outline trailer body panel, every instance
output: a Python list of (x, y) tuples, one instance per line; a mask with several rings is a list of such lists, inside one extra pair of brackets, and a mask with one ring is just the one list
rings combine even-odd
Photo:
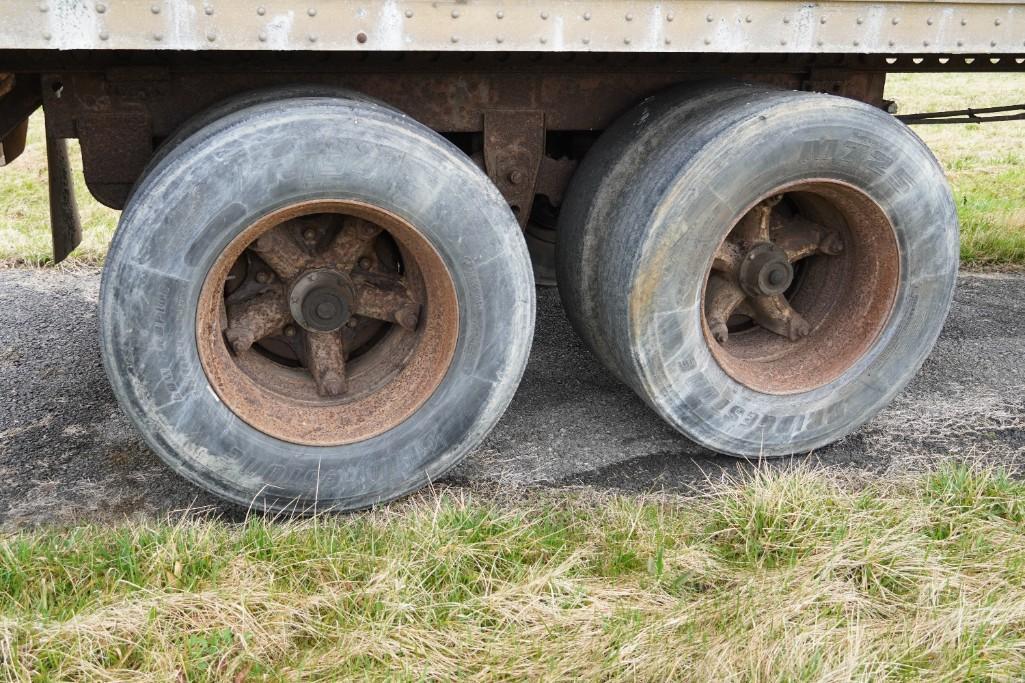
[(260, 4), (212, 0), (97, 0), (55, 1), (0, 0), (0, 49), (79, 50), (266, 50), (270, 51), (605, 52), (915, 54), (1025, 53), (1025, 3), (996, 0), (937, 2), (918, 0), (831, 0), (813, 3), (788, 0), (665, 0), (654, 2), (639, 0), (520, 0), (431, 1), (427, 0), (269, 0)]

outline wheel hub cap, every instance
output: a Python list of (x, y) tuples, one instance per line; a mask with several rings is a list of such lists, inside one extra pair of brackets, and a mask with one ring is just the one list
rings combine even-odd
[(289, 309), (296, 322), (303, 328), (312, 332), (332, 332), (341, 328), (349, 319), (354, 306), (355, 295), (353, 286), (349, 278), (339, 272), (325, 269), (318, 269), (307, 272), (297, 279), (291, 289), (289, 297)]
[(789, 288), (793, 280), (794, 270), (784, 250), (769, 241), (754, 245), (747, 254), (740, 267), (739, 280), (741, 286), (749, 296), (771, 296), (781, 294)]

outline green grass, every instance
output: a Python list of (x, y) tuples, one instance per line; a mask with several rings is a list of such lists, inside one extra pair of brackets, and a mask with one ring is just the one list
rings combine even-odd
[[(957, 199), (962, 225), (962, 261), (972, 267), (1025, 266), (1025, 121), (994, 124), (959, 126), (920, 126), (915, 128), (945, 165)], [(40, 116), (32, 122), (28, 151), (8, 168), (0, 169), (0, 264), (46, 264), (51, 258), (47, 205), (45, 155)], [(1021, 102), (1025, 90), (1025, 75), (1013, 74), (971, 75), (957, 74), (891, 75), (886, 94), (899, 102), (902, 113)], [(77, 145), (71, 146), (78, 172), (76, 187), (83, 219), (84, 241), (72, 256), (79, 262), (101, 263), (119, 214), (100, 205), (89, 196), (82, 179)]]
[[(914, 126), (915, 130), (931, 148), (945, 167), (957, 202), (962, 228), (961, 260), (968, 266), (1001, 266), (1025, 264), (1025, 121), (983, 124)], [(908, 113), (1015, 104), (1025, 100), (1025, 74), (946, 74), (908, 75), (890, 75), (887, 85), (887, 97), (897, 100), (901, 113)]]
[[(30, 124), (29, 137), (25, 152), (9, 166), (0, 168), (0, 265), (41, 265), (52, 261), (52, 248), (49, 224), (47, 167), (42, 115), (35, 115)], [(83, 242), (72, 254), (73, 261), (94, 265), (103, 261), (120, 213), (100, 204), (93, 199), (86, 188), (82, 172), (82, 163), (77, 141), (70, 141), (69, 150), (75, 172), (75, 189), (83, 230)]]
[(360, 515), (288, 522), (254, 518), (239, 524), (201, 519), (29, 532), (0, 537), (0, 663), (9, 680), (334, 680), (343, 679), (542, 680), (961, 681), (1020, 680), (1025, 674), (1025, 485), (999, 472), (949, 466), (919, 478), (857, 487), (822, 478), (804, 469), (725, 483), (704, 497), (669, 499), (542, 493), (504, 503), (466, 493), (440, 493)]

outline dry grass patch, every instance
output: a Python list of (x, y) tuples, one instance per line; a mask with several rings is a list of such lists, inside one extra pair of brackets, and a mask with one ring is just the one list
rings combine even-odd
[[(0, 265), (42, 265), (52, 261), (52, 247), (49, 223), (47, 167), (42, 115), (35, 115), (31, 121), (26, 151), (8, 167), (0, 167)], [(88, 193), (82, 173), (82, 162), (77, 141), (70, 141), (69, 151), (75, 173), (75, 189), (83, 231), (83, 241), (71, 257), (78, 263), (94, 264), (102, 262), (120, 214), (100, 204)]]
[(545, 680), (1018, 680), (1025, 674), (1025, 485), (992, 471), (950, 467), (914, 480), (851, 487), (802, 469), (725, 483), (710, 495), (689, 499), (642, 499), (611, 496), (538, 494), (515, 505), (486, 502), (464, 493), (445, 493), (358, 515), (281, 523), (258, 518), (236, 525), (192, 517), (175, 523), (19, 533), (0, 540), (0, 661), (10, 680), (335, 680), (340, 678), (478, 680), (539, 678)]

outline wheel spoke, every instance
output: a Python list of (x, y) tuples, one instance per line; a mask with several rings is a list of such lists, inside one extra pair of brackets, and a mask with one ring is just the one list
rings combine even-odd
[(228, 309), (226, 336), (229, 342), (236, 352), (242, 352), (249, 349), (255, 342), (279, 331), (291, 321), (291, 315), (281, 291), (277, 289), (272, 289), (233, 306)]
[(415, 328), (419, 319), (420, 305), (410, 296), (401, 279), (396, 279), (393, 286), (385, 288), (368, 282), (359, 287), (357, 296), (358, 301), (354, 312), (358, 315), (389, 322), (395, 322), (407, 329), (411, 330)]
[(706, 317), (710, 330), (715, 338), (720, 343), (725, 343), (728, 338), (728, 331), (727, 322), (732, 314), (745, 299), (747, 295), (734, 282), (713, 273), (709, 278), (706, 296)]
[(303, 249), (291, 238), (289, 234), (281, 229), (275, 229), (262, 235), (257, 241), (253, 243), (252, 248), (282, 280), (288, 281), (295, 277), (302, 269), (309, 257)]
[(749, 304), (747, 299), (746, 299), (738, 305), (733, 312), (734, 315), (739, 316), (744, 316), (750, 319), (754, 320), (754, 312)]
[(794, 310), (782, 295), (751, 297), (746, 301), (753, 315), (753, 319), (761, 326), (794, 342), (810, 333), (810, 327), (803, 317)]
[(337, 332), (306, 332), (307, 367), (317, 385), (318, 393), (322, 396), (338, 396), (346, 391), (346, 371), (343, 345), (341, 335)]
[(762, 201), (746, 214), (737, 225), (732, 234), (738, 239), (752, 244), (760, 242), (766, 242), (770, 240), (770, 226), (773, 209), (782, 199), (782, 195), (778, 195)]
[(743, 259), (743, 250), (738, 244), (730, 240), (724, 240), (720, 245), (716, 251), (713, 260), (712, 269), (731, 274), (736, 273)]
[(832, 255), (839, 253), (843, 247), (842, 241), (837, 234), (813, 222), (799, 216), (795, 216), (784, 221), (773, 231), (773, 241), (786, 252), (788, 258), (792, 263), (817, 253)]
[(373, 224), (356, 218), (346, 217), (342, 228), (324, 255), (336, 268), (345, 272), (351, 271), (356, 265), (360, 256), (366, 252), (371, 243), (381, 232), (380, 228)]

